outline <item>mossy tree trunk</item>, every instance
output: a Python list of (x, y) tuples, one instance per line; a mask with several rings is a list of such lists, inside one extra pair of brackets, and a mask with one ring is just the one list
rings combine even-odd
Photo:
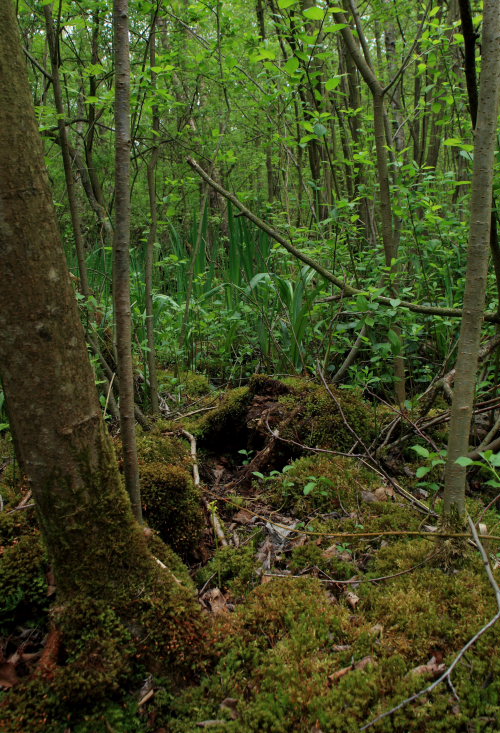
[(59, 594), (63, 599), (79, 593), (110, 601), (135, 597), (154, 562), (147, 549), (141, 527), (135, 522), (117, 467), (113, 447), (103, 421), (74, 292), (71, 285), (55, 215), (40, 136), (38, 132), (13, 5), (10, 0), (0, 1), (0, 239), (0, 334), (0, 372), (19, 461), (30, 480), (45, 541), (54, 566)]
[(455, 383), (452, 406), (445, 478), (444, 511), (447, 516), (454, 514), (463, 515), (465, 511), (465, 467), (455, 463), (457, 459), (467, 454), (469, 450), (469, 435), (477, 370), (479, 346), (484, 309), (488, 266), (493, 173), (500, 90), (500, 15), (497, 0), (484, 0), (482, 57), (475, 141), (472, 186), (471, 216), (463, 313), (458, 348)]

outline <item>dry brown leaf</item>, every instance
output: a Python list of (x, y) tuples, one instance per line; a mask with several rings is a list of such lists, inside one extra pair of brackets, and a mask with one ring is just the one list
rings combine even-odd
[(317, 720), (311, 729), (309, 733), (323, 733), (322, 729), (321, 728), (319, 720)]
[(364, 502), (371, 503), (378, 501), (378, 500), (374, 492), (361, 490), (361, 497)]
[(237, 707), (239, 703), (238, 699), (229, 697), (224, 699), (220, 705), (220, 709), (228, 711), (229, 717), (233, 720), (240, 718), (237, 711)]
[(360, 601), (360, 598), (353, 592), (348, 590), (344, 590), (344, 595), (349, 606), (354, 610), (355, 610), (357, 605)]
[(323, 558), (328, 559), (334, 557), (338, 557), (339, 553), (339, 552), (336, 545), (335, 544), (328, 547), (328, 548), (323, 551), (322, 556)]
[(445, 671), (446, 665), (437, 661), (435, 657), (432, 657), (427, 664), (420, 665), (411, 670), (408, 674), (412, 676), (421, 675), (428, 677), (437, 677)]
[(56, 591), (56, 583), (54, 574), (52, 568), (48, 568), (50, 569), (46, 572), (46, 578), (48, 586), (47, 589), (47, 596), (52, 596)]
[(232, 517), (232, 521), (240, 524), (245, 525), (252, 523), (254, 520), (254, 515), (245, 509), (241, 509)]
[(370, 656), (366, 656), (363, 658), (354, 665), (354, 669), (357, 670), (362, 670), (366, 668), (368, 666), (374, 663), (374, 658)]
[(219, 588), (214, 588), (205, 592), (200, 598), (200, 599), (205, 606), (209, 610), (214, 614), (227, 613), (228, 609), (226, 598)]
[(16, 672), (15, 666), (10, 662), (4, 662), (0, 664), (0, 687), (9, 688), (14, 686), (19, 683), (19, 679)]
[(392, 487), (386, 486), (381, 486), (374, 491), (375, 498), (379, 501), (384, 501), (395, 496), (395, 493)]
[(327, 677), (332, 682), (336, 682), (351, 671), (352, 671), (353, 667), (349, 666), (336, 671)]

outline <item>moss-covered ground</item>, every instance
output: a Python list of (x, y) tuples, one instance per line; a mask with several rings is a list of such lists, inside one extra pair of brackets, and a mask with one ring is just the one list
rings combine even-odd
[[(60, 607), (33, 508), (15, 510), (28, 490), (8, 455), (0, 489), (4, 503), (0, 518), (0, 689), (0, 729), (7, 732), (92, 733), (192, 733), (205, 729), (219, 733), (352, 733), (432, 683), (478, 630), (499, 611), (480, 556), (472, 544), (465, 544), (462, 556), (450, 566), (443, 544), (429, 536), (428, 526), (437, 527), (440, 519), (420, 512), (373, 469), (348, 453), (359, 440), (370, 445), (384, 417), (356, 394), (336, 391), (333, 397), (323, 388), (300, 379), (281, 382), (261, 377), (246, 387), (225, 393), (209, 409), (177, 423), (159, 423), (151, 432), (138, 435), (143, 501), (151, 551), (159, 563), (158, 582), (132, 601), (130, 614), (117, 615), (107, 603), (82, 596), (71, 608)], [(446, 682), (385, 717), (367, 730), (390, 732), (497, 733), (500, 728), (500, 626), (493, 626), (468, 650)], [(178, 426), (197, 435), (202, 488), (193, 483), (188, 445)], [(212, 535), (202, 496), (222, 523), (227, 547)], [(481, 518), (490, 533), (498, 534), (499, 516), (493, 506)], [(470, 515), (479, 518), (488, 502), (477, 495), (469, 500)], [(494, 575), (500, 580), (496, 564), (500, 543), (488, 542)], [(248, 470), (260, 455), (259, 470)], [(161, 572), (168, 573), (169, 582), (162, 585)], [(417, 480), (405, 482), (411, 492)]]

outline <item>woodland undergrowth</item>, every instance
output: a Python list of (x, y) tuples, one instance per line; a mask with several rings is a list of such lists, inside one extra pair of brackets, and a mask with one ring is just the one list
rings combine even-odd
[[(141, 629), (129, 627), (98, 599), (87, 598), (73, 608), (58, 613), (57, 589), (37, 526), (35, 510), (7, 440), (2, 441), (0, 537), (0, 646), (1, 726), (4, 731), (193, 733), (199, 730), (272, 733), (354, 731), (497, 731), (500, 714), (500, 660), (497, 653), (500, 629), (495, 623), (463, 654), (464, 647), (498, 612), (494, 583), (499, 578), (498, 541), (490, 538), (475, 542), (464, 527), (459, 559), (449, 553), (455, 538), (441, 535), (440, 460), (430, 444), (440, 445), (446, 435), (445, 421), (408, 438), (403, 421), (395, 428), (393, 408), (369, 402), (361, 394), (298, 378), (280, 380), (258, 375), (246, 386), (219, 394), (194, 374), (184, 404), (138, 437), (144, 511), (151, 551), (178, 587), (179, 595), (161, 598)], [(475, 468), (467, 508), (481, 535), (499, 536), (500, 517), (484, 472)], [(163, 379), (165, 395), (172, 386), (166, 375)], [(449, 678), (445, 671), (460, 657)], [(442, 683), (424, 693), (442, 676)]]

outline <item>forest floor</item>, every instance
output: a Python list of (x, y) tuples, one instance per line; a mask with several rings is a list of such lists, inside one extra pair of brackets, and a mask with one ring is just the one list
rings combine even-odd
[[(138, 437), (145, 521), (155, 532), (152, 550), (199, 600), (205, 635), (205, 654), (192, 674), (174, 677), (158, 657), (156, 668), (132, 665), (127, 677), (98, 674), (77, 711), (69, 678), (56, 690), (46, 674), (46, 693), (23, 694), (52, 649), (49, 608), (58, 595), (43, 548), (27, 488), (16, 470), (7, 441), (2, 444), (0, 568), (0, 683), (6, 712), (0, 718), (5, 731), (194, 733), (205, 728), (216, 733), (256, 732), (447, 731), (483, 733), (500, 731), (500, 626), (495, 623), (476, 637), (499, 613), (498, 541), (445, 536), (440, 523), (441, 448), (446, 444), (446, 405), (430, 413), (425, 430), (415, 416), (401, 415), (386, 403), (369, 402), (356, 392), (306, 380), (254, 377), (247, 386), (215, 394), (197, 374), (184, 379), (184, 402), (177, 404), (165, 373), (163, 385), (166, 418)], [(499, 535), (500, 518), (487, 475), (476, 469), (468, 499), (468, 512), (482, 534)], [(63, 635), (53, 663), (62, 671), (67, 663)], [(162, 538), (184, 562), (162, 550)], [(180, 608), (179, 625), (187, 622)], [(95, 669), (103, 661), (95, 654)]]

